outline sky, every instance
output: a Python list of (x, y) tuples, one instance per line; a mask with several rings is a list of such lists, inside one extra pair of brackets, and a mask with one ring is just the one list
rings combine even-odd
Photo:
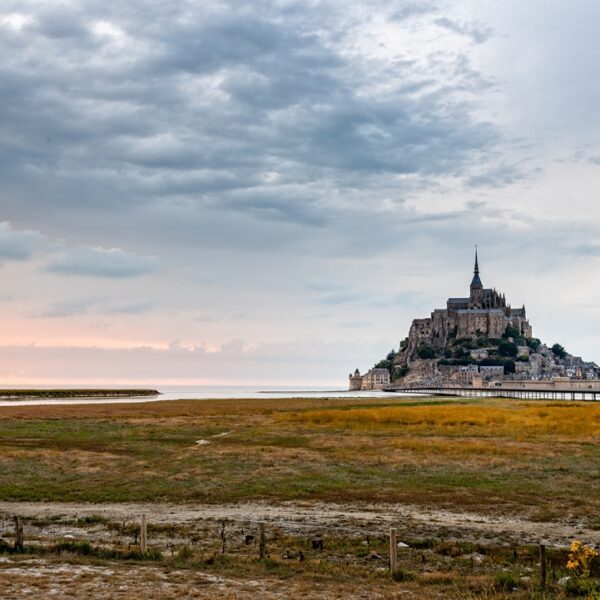
[(226, 2), (173, 0), (113, 2), (2, 0), (0, 16), (0, 384), (225, 384), (345, 386), (350, 370), (369, 368), (406, 337), (411, 320), (444, 305), (447, 297), (467, 294), (477, 243), (483, 284), (503, 291), (513, 306), (525, 305), (536, 336), (550, 343), (561, 342), (569, 352), (600, 363), (600, 235), (600, 152), (599, 3), (589, 0), (320, 1), (262, 0)]

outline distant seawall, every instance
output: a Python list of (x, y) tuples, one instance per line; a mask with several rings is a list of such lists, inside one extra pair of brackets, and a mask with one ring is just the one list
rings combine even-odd
[(0, 389), (0, 400), (22, 399), (33, 398), (111, 398), (148, 397), (160, 395), (159, 391), (151, 389), (93, 389), (85, 388), (83, 389)]

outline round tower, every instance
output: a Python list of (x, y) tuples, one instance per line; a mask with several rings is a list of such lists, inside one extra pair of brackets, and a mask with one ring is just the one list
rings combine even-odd
[(349, 375), (349, 391), (356, 391), (361, 390), (363, 377), (361, 376), (358, 367), (353, 374), (351, 372)]

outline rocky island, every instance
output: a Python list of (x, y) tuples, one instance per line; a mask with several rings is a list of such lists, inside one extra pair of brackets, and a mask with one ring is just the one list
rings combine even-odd
[(500, 387), (507, 382), (527, 386), (559, 383), (571, 389), (600, 389), (600, 370), (597, 364), (569, 354), (558, 342), (550, 347), (535, 337), (524, 306), (514, 309), (507, 301), (505, 295), (493, 288), (484, 288), (480, 276), (478, 255), (476, 250), (474, 270), (468, 297), (449, 297), (445, 308), (434, 309), (429, 317), (413, 319), (407, 338), (401, 341), (398, 351), (393, 350), (364, 375), (357, 370), (349, 375), (349, 390), (381, 389), (400, 382), (406, 386), (445, 386), (452, 385), (478, 387)]

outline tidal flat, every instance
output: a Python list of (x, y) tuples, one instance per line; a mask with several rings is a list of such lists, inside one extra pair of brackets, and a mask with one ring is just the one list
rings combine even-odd
[[(200, 581), (189, 597), (210, 597), (218, 587), (220, 597), (245, 597), (242, 587), (257, 584), (267, 597), (288, 597), (292, 591), (309, 597), (383, 597), (530, 598), (536, 590), (538, 540), (544, 538), (549, 545), (550, 563), (547, 597), (566, 597), (568, 591), (556, 583), (564, 575), (568, 544), (574, 539), (600, 543), (600, 405), (592, 403), (438, 398), (265, 399), (152, 402), (133, 404), (2, 407), (0, 413), (0, 534), (5, 541), (6, 557), (0, 564), (4, 584), (28, 577), (27, 568), (58, 569), (64, 561), (96, 567), (85, 576), (86, 584), (102, 586), (104, 568), (122, 569), (124, 564), (151, 577), (181, 578), (182, 569)], [(391, 581), (387, 572), (386, 535), (393, 526), (406, 547), (400, 558), (402, 581)], [(157, 550), (151, 561), (133, 554), (140, 513), (148, 513), (150, 546)], [(11, 553), (11, 517), (22, 515), (31, 554)], [(258, 522), (266, 523), (268, 557), (258, 561), (256, 543)], [(163, 597), (177, 597), (174, 585), (165, 584)], [(324, 553), (312, 549), (313, 539), (324, 539)]]

